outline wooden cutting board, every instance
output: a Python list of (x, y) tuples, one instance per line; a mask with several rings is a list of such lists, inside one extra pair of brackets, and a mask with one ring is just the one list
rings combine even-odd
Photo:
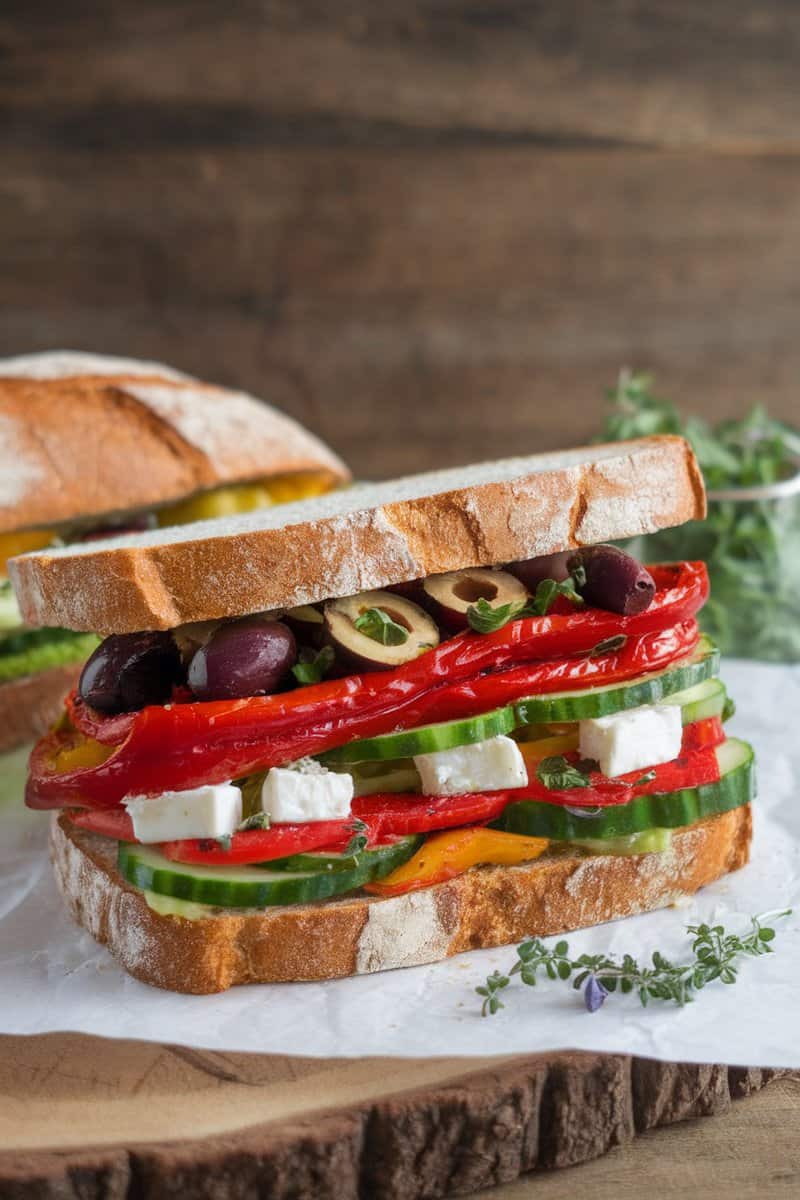
[(414, 1060), (383, 1059), (335, 1060), (220, 1053), (126, 1041), (108, 1041), (76, 1034), (0, 1038), (0, 1196), (77, 1198), (140, 1196), (258, 1196), (279, 1200), (411, 1200), (468, 1193), (513, 1180), (526, 1171), (585, 1163), (657, 1126), (727, 1112), (732, 1100), (752, 1094), (781, 1072), (659, 1063), (642, 1059), (569, 1052), (521, 1057)]

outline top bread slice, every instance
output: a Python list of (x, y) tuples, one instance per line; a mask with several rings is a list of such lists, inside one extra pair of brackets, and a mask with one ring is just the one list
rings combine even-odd
[(63, 526), (169, 504), (214, 487), (298, 472), (322, 472), (333, 483), (350, 477), (346, 467), (328, 447), (287, 415), (244, 393), (208, 385), (160, 364), (71, 352), (59, 351), (0, 360), (0, 534), (38, 527)]
[(663, 436), (481, 464), (352, 488), (258, 512), (21, 556), (9, 562), (10, 573), (26, 623), (108, 633), (172, 628), (185, 623), (311, 603), (452, 570), (517, 561), (582, 545), (643, 534), (705, 515), (703, 480), (689, 444), (679, 437)]

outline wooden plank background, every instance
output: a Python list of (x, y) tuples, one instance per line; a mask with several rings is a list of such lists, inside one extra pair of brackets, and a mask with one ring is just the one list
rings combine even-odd
[(365, 476), (569, 443), (598, 429), (605, 389), (623, 364), (653, 368), (664, 392), (711, 416), (736, 414), (759, 398), (781, 416), (799, 418), (800, 174), (800, 6), (788, 0), (371, 0), (142, 0), (86, 0), (80, 5), (4, 0), (0, 20), (0, 354), (64, 345), (166, 359), (215, 380), (253, 389), (315, 427)]

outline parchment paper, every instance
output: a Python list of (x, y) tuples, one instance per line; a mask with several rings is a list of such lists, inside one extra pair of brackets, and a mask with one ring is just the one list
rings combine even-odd
[(756, 826), (752, 864), (678, 907), (569, 935), (573, 951), (631, 953), (642, 959), (657, 949), (679, 961), (689, 949), (684, 926), (706, 918), (744, 932), (752, 915), (792, 906), (796, 914), (778, 924), (774, 955), (744, 960), (736, 986), (712, 985), (685, 1009), (659, 1003), (643, 1010), (635, 996), (612, 996), (597, 1014), (587, 1014), (579, 994), (566, 984), (544, 982), (532, 990), (517, 982), (505, 991), (506, 1008), (493, 1018), (481, 1019), (475, 988), (493, 968), (507, 969), (515, 959), (513, 948), (476, 952), (435, 965), (327, 983), (249, 987), (210, 997), (181, 997), (137, 983), (69, 919), (61, 907), (43, 847), (47, 818), (0, 811), (0, 1032), (20, 1034), (71, 1031), (183, 1044), (226, 1051), (257, 1051), (316, 1056), (407, 1055), (482, 1055), (570, 1048), (638, 1054), (662, 1059), (800, 1068), (800, 733), (800, 669), (733, 661), (724, 664), (723, 676), (740, 708), (729, 729), (755, 743), (759, 758), (760, 794), (755, 806)]

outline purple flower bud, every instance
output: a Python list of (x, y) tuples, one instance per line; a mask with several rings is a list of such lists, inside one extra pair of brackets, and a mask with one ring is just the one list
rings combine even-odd
[(609, 993), (607, 989), (600, 983), (594, 975), (589, 975), (586, 981), (584, 989), (584, 1001), (587, 1009), (590, 1013), (594, 1013), (601, 1007)]

